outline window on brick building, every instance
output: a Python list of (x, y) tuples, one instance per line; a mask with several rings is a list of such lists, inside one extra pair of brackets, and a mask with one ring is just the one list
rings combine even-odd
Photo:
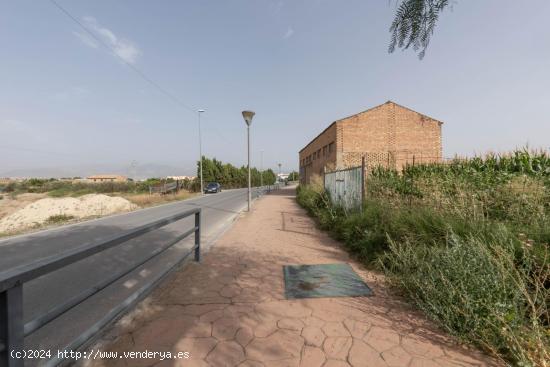
[(317, 158), (320, 158), (321, 154), (321, 149), (318, 149), (317, 154)]
[(334, 142), (331, 142), (328, 146), (328, 150), (330, 154), (334, 149)]
[(323, 149), (323, 156), (326, 156), (327, 150), (327, 146), (324, 146)]

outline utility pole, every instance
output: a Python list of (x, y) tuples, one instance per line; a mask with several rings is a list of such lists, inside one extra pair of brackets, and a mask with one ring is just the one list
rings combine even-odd
[(198, 119), (199, 139), (199, 161), (200, 179), (200, 183), (201, 195), (205, 194), (204, 193), (203, 182), (203, 174), (202, 155), (202, 151), (201, 130), (201, 114), (206, 111), (202, 109), (198, 110)]
[(131, 164), (130, 165), (130, 174), (133, 181), (136, 182), (137, 180), (136, 176), (137, 176), (136, 168), (138, 164), (139, 163), (135, 160), (132, 160)]

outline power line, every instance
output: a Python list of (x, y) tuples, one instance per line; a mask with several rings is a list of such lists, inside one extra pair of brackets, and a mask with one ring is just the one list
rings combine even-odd
[(195, 114), (197, 110), (187, 105), (174, 95), (161, 86), (148, 76), (142, 71), (134, 65), (127, 61), (117, 53), (115, 49), (105, 42), (93, 32), (87, 28), (84, 24), (63, 7), (55, 0), (50, 0), (51, 3), (72, 20), (80, 27), (89, 35), (95, 40), (110, 51), (126, 65), (142, 78), (144, 80), (170, 99), (177, 104), (181, 106), (194, 114)]
[[(152, 79), (136, 66), (127, 61), (117, 53), (115, 49), (99, 37), (89, 29), (76, 17), (63, 7), (55, 0), (51, 0), (49, 1), (74, 22), (96, 41), (115, 55), (115, 56), (144, 80), (155, 88), (175, 103), (194, 114), (197, 112), (197, 109), (189, 106)], [(224, 136), (220, 132), (215, 125), (212, 125), (213, 130), (220, 139), (225, 140)]]

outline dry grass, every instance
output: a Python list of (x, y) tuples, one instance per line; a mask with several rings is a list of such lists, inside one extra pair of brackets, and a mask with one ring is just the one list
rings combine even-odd
[(65, 217), (65, 219), (63, 215), (59, 216), (53, 216), (54, 218), (49, 217), (49, 220), (43, 223), (37, 223), (32, 226), (19, 229), (7, 232), (0, 232), (0, 239), (7, 237), (11, 237), (15, 236), (24, 235), (65, 225), (73, 224), (90, 220), (100, 218), (96, 216), (92, 216), (84, 218)]
[(164, 195), (156, 194), (151, 195), (149, 194), (120, 194), (118, 195), (141, 207), (147, 207), (159, 205), (175, 201), (185, 200), (198, 195), (198, 193), (193, 193), (183, 190), (176, 194), (168, 194)]

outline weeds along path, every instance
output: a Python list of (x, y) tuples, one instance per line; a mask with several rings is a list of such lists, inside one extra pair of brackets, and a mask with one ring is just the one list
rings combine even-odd
[(345, 244), (348, 250), (366, 264), (383, 270), (394, 286), (398, 288), (430, 318), (435, 320), (445, 329), (462, 339), (479, 346), (514, 365), (546, 366), (550, 360), (550, 158), (545, 152), (530, 152), (524, 150), (501, 156), (490, 155), (482, 158), (460, 159), (442, 164), (409, 165), (399, 172), (378, 167), (369, 172), (366, 184), (366, 199), (362, 206), (362, 212), (346, 212), (334, 206), (321, 185), (302, 186), (298, 193), (298, 202), (317, 218), (319, 225)]

